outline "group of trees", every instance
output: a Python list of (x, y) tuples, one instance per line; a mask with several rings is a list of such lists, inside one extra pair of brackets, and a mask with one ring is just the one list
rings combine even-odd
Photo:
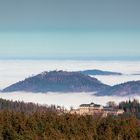
[(35, 112), (57, 112), (59, 107), (59, 109), (60, 109), (59, 111), (61, 110), (65, 110), (62, 108), (60, 108), (60, 106), (56, 106), (54, 105), (48, 106), (46, 105), (42, 106), (38, 104), (30, 103), (32, 102), (28, 103), (24, 103), (22, 100), (22, 102), (18, 101), (11, 101), (3, 99), (0, 98), (0, 111), (7, 110), (17, 112), (26, 112), (26, 114), (31, 114)]
[[(30, 103), (18, 102), (7, 101), (0, 98), (0, 140), (140, 140), (140, 121), (134, 115), (128, 114), (130, 115), (113, 116), (109, 116), (105, 118), (99, 117), (90, 116), (86, 116), (72, 115), (68, 113), (63, 113), (63, 110), (60, 114), (60, 108), (59, 112), (56, 106), (45, 107)], [(120, 102), (120, 108), (125, 107)]]
[(57, 114), (53, 112), (46, 113), (48, 112), (42, 112), (40, 113), (36, 112), (32, 114), (27, 114), (23, 112), (4, 111), (0, 111), (0, 140), (139, 140), (140, 138), (140, 122), (136, 118), (131, 116), (127, 117), (121, 117), (123, 116), (117, 117), (97, 118), (95, 118), (91, 116), (81, 116), (66, 114), (61, 115), (57, 115)]
[(130, 101), (132, 100), (126, 101), (124, 101), (118, 104), (120, 105), (118, 106), (119, 108), (124, 110), (125, 111), (125, 115), (129, 115), (132, 114), (138, 118), (139, 120), (140, 118), (140, 104), (138, 100), (134, 99), (135, 100)]

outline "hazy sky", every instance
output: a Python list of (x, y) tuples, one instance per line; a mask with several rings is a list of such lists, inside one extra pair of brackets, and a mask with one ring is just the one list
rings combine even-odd
[(130, 59), (133, 58), (138, 58), (140, 54), (140, 0), (0, 0), (0, 57), (3, 58), (67, 58), (80, 57), (86, 58), (97, 57), (114, 57), (121, 58), (126, 57)]

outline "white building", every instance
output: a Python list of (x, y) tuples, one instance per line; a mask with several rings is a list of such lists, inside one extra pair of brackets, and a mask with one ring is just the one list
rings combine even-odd
[(107, 107), (104, 107), (100, 105), (92, 103), (89, 104), (81, 104), (78, 109), (73, 109), (69, 112), (72, 114), (87, 115), (101, 116), (105, 117), (109, 115), (114, 115), (116, 116), (124, 113), (124, 110)]

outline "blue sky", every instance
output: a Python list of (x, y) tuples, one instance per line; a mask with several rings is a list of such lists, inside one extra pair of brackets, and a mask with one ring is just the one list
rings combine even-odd
[(0, 0), (0, 58), (68, 58), (107, 58), (107, 57), (137, 59), (140, 55), (140, 20), (139, 16), (140, 12), (140, 1), (138, 0), (97, 0), (58, 0), (23, 0)]

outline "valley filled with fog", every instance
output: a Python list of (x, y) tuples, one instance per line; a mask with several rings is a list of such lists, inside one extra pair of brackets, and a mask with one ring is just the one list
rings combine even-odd
[[(102, 82), (109, 85), (113, 85), (123, 83), (129, 81), (136, 80), (140, 80), (140, 61), (87, 61), (83, 61), (57, 60), (59, 61), (53, 60), (0, 60), (0, 88), (1, 90), (6, 87), (14, 83), (25, 79), (31, 76), (35, 75), (44, 71), (60, 70), (71, 71), (77, 71), (84, 70), (97, 69), (107, 71), (120, 72), (124, 74), (122, 75), (97, 75), (93, 77), (95, 77)], [(139, 99), (140, 97), (130, 97), (132, 96), (126, 97), (121, 97), (111, 96), (113, 97), (104, 96), (100, 97), (94, 96), (94, 93), (46, 93), (48, 94), (42, 93), (32, 93), (18, 92), (14, 92), (12, 93), (0, 93), (0, 97), (5, 99), (25, 101), (26, 102), (32, 102), (42, 104), (47, 104), (49, 105), (54, 104), (64, 106), (68, 108), (71, 106), (76, 107), (82, 103), (86, 103), (95, 102), (95, 103), (105, 105), (109, 100), (114, 101), (117, 103), (124, 100), (129, 99), (135, 98)]]

